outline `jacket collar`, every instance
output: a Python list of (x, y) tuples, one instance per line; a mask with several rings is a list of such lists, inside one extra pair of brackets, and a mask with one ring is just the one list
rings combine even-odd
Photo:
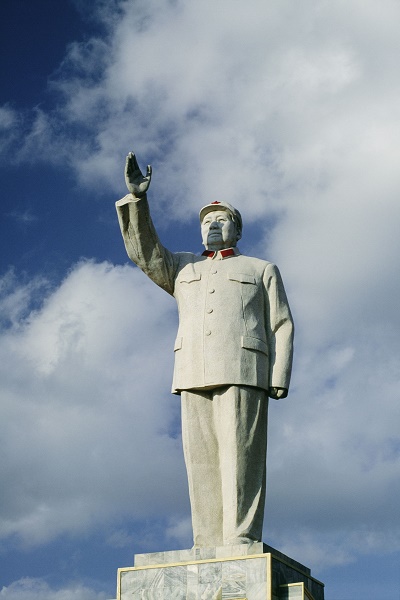
[(240, 255), (240, 252), (237, 247), (234, 247), (230, 248), (224, 249), (217, 251), (205, 250), (202, 254), (202, 256), (206, 256), (208, 258), (220, 260), (234, 256), (236, 256)]

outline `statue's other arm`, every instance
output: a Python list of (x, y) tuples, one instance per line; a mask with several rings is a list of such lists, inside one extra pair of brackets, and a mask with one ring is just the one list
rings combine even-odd
[(278, 399), (286, 397), (289, 386), (292, 364), (294, 326), (288, 302), (281, 277), (278, 269), (274, 264), (269, 264), (266, 268), (264, 274), (264, 283), (267, 295), (268, 313), (267, 317), (270, 359), (270, 383), (269, 394), (271, 398)]

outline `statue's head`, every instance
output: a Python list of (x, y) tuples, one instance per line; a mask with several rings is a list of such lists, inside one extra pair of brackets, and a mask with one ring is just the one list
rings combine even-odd
[(205, 206), (200, 210), (200, 217), (202, 240), (205, 247), (210, 250), (218, 250), (235, 246), (242, 235), (242, 219), (239, 211), (228, 203), (216, 201)]

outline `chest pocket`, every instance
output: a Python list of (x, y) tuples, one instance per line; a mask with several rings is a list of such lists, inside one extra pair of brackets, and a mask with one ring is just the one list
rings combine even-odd
[(192, 272), (190, 273), (181, 273), (178, 278), (179, 283), (185, 283), (189, 284), (193, 282), (198, 281), (201, 279), (201, 273), (196, 273)]
[(252, 275), (245, 274), (241, 273), (228, 273), (227, 275), (229, 280), (234, 281), (245, 284), (251, 284), (256, 285), (256, 280), (254, 276)]
[(231, 273), (233, 272), (227, 274), (228, 279), (231, 283), (227, 285), (230, 289), (230, 293), (236, 295), (240, 294), (243, 303), (244, 309), (246, 312), (246, 307), (253, 302), (258, 295), (259, 289), (255, 276), (250, 274), (242, 273)]

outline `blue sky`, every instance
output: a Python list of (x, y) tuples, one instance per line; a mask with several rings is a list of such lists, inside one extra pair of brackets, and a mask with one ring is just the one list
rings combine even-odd
[(287, 400), (271, 403), (265, 541), (311, 567), (313, 574), (326, 583), (326, 600), (400, 598), (400, 376), (399, 301), (400, 80), (398, 72), (400, 6), (395, 0), (305, 1), (170, 0), (35, 0), (8, 0), (0, 8), (2, 86), (0, 90), (0, 138), (1, 144), (0, 397), (0, 598), (6, 600), (105, 600), (115, 597), (116, 568), (131, 565), (134, 553), (191, 547), (189, 506), (179, 430), (179, 402), (170, 392), (176, 316), (174, 302), (128, 262), (117, 225), (114, 202), (125, 194), (123, 172), (126, 153), (134, 149), (143, 168), (151, 162), (154, 173), (149, 199), (160, 236), (170, 249), (201, 251), (197, 213), (209, 200), (225, 199), (239, 208), (245, 221), (241, 251), (277, 262), (283, 276), (298, 330), (292, 388)]

